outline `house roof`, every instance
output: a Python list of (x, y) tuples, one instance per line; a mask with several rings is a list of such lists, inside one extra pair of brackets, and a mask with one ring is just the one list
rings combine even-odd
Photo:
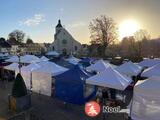
[(11, 46), (9, 43), (4, 40), (1, 39), (0, 42), (0, 46), (3, 48), (10, 48)]

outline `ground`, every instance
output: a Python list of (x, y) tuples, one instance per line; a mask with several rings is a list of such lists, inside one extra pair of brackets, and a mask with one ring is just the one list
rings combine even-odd
[[(36, 119), (37, 120), (101, 120), (103, 119), (102, 114), (101, 114), (96, 117), (92, 118), (85, 115), (84, 110), (84, 106), (69, 104), (64, 105), (63, 102), (55, 98), (48, 97), (43, 95), (35, 94), (37, 93), (32, 93), (32, 107), (26, 112), (24, 113), (30, 113), (40, 119)], [(8, 94), (12, 92), (11, 91), (12, 82), (9, 83), (6, 83), (4, 86), (4, 83), (0, 83), (0, 120), (5, 120), (10, 117), (16, 114), (8, 110)], [(124, 114), (120, 114), (116, 113), (118, 114), (106, 114), (105, 120), (125, 120), (124, 118)], [(19, 119), (15, 119), (13, 120), (17, 120)]]

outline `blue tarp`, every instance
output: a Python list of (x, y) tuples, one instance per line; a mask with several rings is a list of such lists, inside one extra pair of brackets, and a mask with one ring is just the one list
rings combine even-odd
[(79, 105), (83, 104), (88, 100), (95, 95), (96, 91), (96, 89), (91, 95), (87, 96), (87, 98), (84, 97), (84, 88), (85, 80), (90, 76), (82, 70), (80, 69), (78, 65), (77, 64), (74, 68), (69, 70), (64, 73), (57, 76), (55, 76), (55, 97), (56, 97), (62, 100), (62, 101), (71, 103), (75, 104), (79, 104)]
[(82, 64), (83, 67), (87, 67), (91, 65), (91, 61), (93, 61), (89, 58), (82, 58), (82, 60), (78, 63)]
[(62, 58), (59, 58), (55, 59), (49, 60), (63, 67), (70, 69), (74, 68), (75, 65), (72, 64)]

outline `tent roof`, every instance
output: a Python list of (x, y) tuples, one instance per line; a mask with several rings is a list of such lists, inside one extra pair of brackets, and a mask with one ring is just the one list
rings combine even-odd
[(131, 62), (127, 62), (121, 65), (116, 68), (115, 69), (119, 72), (126, 75), (131, 76), (136, 76), (141, 72), (142, 68), (139, 66), (135, 64), (130, 61)]
[(49, 59), (47, 57), (43, 56), (39, 59), (42, 61), (48, 61)]
[(10, 54), (7, 53), (3, 54), (4, 53), (0, 53), (0, 57), (6, 57)]
[(18, 62), (19, 60), (18, 61), (18, 56), (12, 56), (8, 59), (4, 61), (9, 62)]
[(79, 63), (81, 60), (73, 56), (72, 56), (67, 59), (65, 60), (68, 61), (70, 63), (75, 65)]
[(103, 60), (99, 60), (94, 64), (93, 64), (86, 68), (86, 70), (93, 71), (95, 71), (99, 72), (103, 71), (111, 65), (109, 63), (105, 63)]
[(59, 59), (61, 60), (57, 60), (55, 63), (66, 68), (69, 68), (70, 69), (74, 67), (75, 65), (71, 63), (70, 63), (67, 61), (63, 59)]
[(105, 87), (112, 88), (120, 90), (124, 90), (131, 82), (132, 81), (131, 78), (129, 78), (121, 74), (112, 68), (110, 67), (109, 67), (102, 72), (96, 75), (91, 77), (86, 80), (86, 83), (94, 85), (101, 86)]
[(157, 64), (160, 64), (160, 59), (146, 59), (142, 61), (137, 65), (144, 67), (151, 67)]
[(40, 59), (34, 55), (24, 55), (24, 57), (23, 55), (21, 59), (22, 63), (27, 63), (40, 62)]
[(71, 81), (72, 83), (74, 82), (81, 81), (79, 82), (84, 82), (84, 79), (85, 81), (88, 77), (89, 79), (89, 76), (86, 72), (81, 69), (80, 68), (77, 64), (75, 67), (57, 76), (54, 77), (58, 80), (60, 80), (66, 82), (67, 82)]
[(141, 76), (146, 77), (156, 76), (160, 76), (160, 64), (158, 64), (156, 65), (151, 67), (143, 71), (143, 74), (142, 72)]
[(55, 51), (50, 51), (45, 55), (54, 56), (59, 56), (59, 53)]
[(40, 65), (36, 63), (31, 63), (33, 64), (30, 64), (27, 66), (22, 67), (21, 70), (24, 71), (29, 71), (30, 72), (39, 68), (40, 68)]
[[(39, 58), (33, 55), (23, 55), (25, 56), (20, 56), (20, 59), (21, 63), (29, 63), (38, 62), (41, 60)], [(12, 56), (11, 58), (6, 60), (8, 62), (19, 62), (19, 60), (18, 56)]]
[(138, 94), (149, 95), (153, 96), (152, 95), (156, 96), (160, 96), (160, 91), (159, 93), (160, 89), (160, 77), (154, 76), (152, 77), (149, 78), (149, 79), (142, 81), (138, 81), (135, 86), (134, 89), (134, 91)]
[(58, 75), (68, 70), (68, 69), (58, 65), (52, 62), (46, 61), (44, 61), (37, 64), (41, 66), (37, 69), (36, 69), (32, 71), (38, 72), (42, 72), (52, 74), (54, 76)]
[(87, 58), (82, 58), (80, 62), (91, 62), (93, 60), (91, 58), (85, 57)]
[(4, 69), (11, 70), (11, 71), (15, 71), (19, 69), (19, 64), (17, 63), (13, 63), (9, 65), (4, 67)]

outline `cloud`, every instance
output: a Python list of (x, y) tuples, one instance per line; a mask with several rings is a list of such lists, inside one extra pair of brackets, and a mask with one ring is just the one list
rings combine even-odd
[(86, 23), (82, 22), (77, 22), (72, 24), (66, 25), (70, 28), (73, 28), (82, 27), (86, 25)]
[(41, 14), (36, 14), (31, 18), (29, 18), (25, 20), (21, 21), (19, 21), (20, 26), (21, 25), (32, 26), (40, 25), (39, 24), (45, 21), (45, 15)]

